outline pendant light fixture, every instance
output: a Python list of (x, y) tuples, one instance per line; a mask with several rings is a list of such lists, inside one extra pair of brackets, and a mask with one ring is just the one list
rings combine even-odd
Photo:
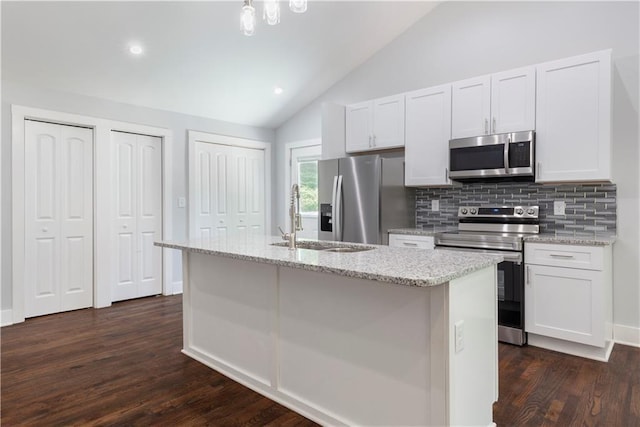
[(307, 9), (307, 0), (290, 0), (289, 3), (290, 10), (295, 13), (304, 13)]
[(263, 14), (263, 18), (267, 23), (269, 25), (277, 25), (280, 21), (280, 6), (278, 0), (264, 0)]
[[(255, 9), (253, 5), (253, 0), (244, 0), (244, 4), (242, 8), (241, 19), (241, 28), (244, 35), (249, 36), (253, 35), (255, 32), (256, 20)], [(280, 0), (263, 0), (263, 18), (267, 23), (269, 25), (277, 25), (280, 21)], [(289, 7), (292, 12), (297, 13), (304, 13), (307, 9), (307, 0), (289, 0)]]
[(255, 13), (255, 9), (253, 6), (253, 0), (244, 0), (244, 6), (242, 7), (241, 20), (241, 28), (244, 35), (248, 36), (252, 36), (255, 31), (256, 20)]

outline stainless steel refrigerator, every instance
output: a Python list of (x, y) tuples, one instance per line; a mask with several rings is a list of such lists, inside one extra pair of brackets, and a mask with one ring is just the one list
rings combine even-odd
[(331, 240), (348, 242), (378, 244), (388, 244), (388, 230), (392, 228), (415, 227), (415, 190), (404, 187), (404, 159), (400, 157), (389, 158), (378, 155), (367, 155), (319, 161), (318, 168), (318, 180), (319, 213), (318, 235), (320, 240)]

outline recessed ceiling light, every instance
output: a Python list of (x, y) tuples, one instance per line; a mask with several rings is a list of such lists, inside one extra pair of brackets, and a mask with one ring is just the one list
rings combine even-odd
[(130, 53), (134, 55), (139, 55), (143, 53), (143, 49), (142, 46), (135, 44), (133, 46), (132, 44), (129, 48)]
[(283, 93), (283, 88), (278, 86), (276, 86), (273, 91), (275, 95), (279, 95)]

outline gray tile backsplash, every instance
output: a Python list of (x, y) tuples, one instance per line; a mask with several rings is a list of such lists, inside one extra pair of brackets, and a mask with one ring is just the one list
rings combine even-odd
[[(575, 236), (611, 235), (616, 233), (616, 184), (555, 185), (513, 182), (501, 182), (499, 183), (467, 183), (449, 188), (425, 188), (416, 190), (416, 227), (425, 229), (457, 226), (457, 208), (462, 205), (493, 205), (497, 206), (534, 205), (540, 206), (540, 223), (541, 233), (554, 233), (558, 235)], [(565, 215), (554, 215), (554, 201), (563, 200), (566, 204)], [(440, 210), (435, 212), (431, 211), (431, 200), (439, 200)]]

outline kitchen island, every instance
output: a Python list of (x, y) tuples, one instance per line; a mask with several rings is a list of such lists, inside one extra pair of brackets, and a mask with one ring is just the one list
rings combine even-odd
[[(252, 389), (322, 424), (333, 425), (492, 425), (492, 403), (497, 400), (497, 369), (496, 264), (503, 259), (495, 255), (399, 248), (371, 245), (358, 252), (334, 252), (330, 250), (296, 249), (272, 245), (283, 241), (273, 236), (229, 236), (210, 241), (158, 242), (159, 246), (183, 250), (184, 296), (184, 353)], [(364, 245), (348, 244), (356, 249)]]

